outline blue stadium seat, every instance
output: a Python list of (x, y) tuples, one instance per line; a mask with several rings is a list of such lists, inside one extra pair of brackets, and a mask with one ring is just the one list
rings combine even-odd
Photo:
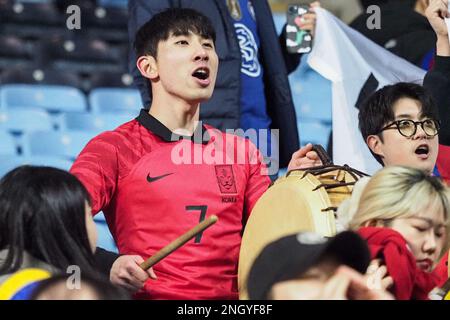
[(1, 178), (7, 173), (13, 169), (23, 164), (23, 159), (17, 156), (6, 156), (0, 155), (0, 178)]
[(128, 0), (98, 0), (98, 4), (103, 7), (114, 7), (127, 8), (127, 6)]
[(0, 35), (0, 56), (3, 57), (19, 58), (30, 59), (32, 58), (32, 54), (29, 49), (27, 45), (26, 41), (23, 40), (15, 36), (11, 35)]
[(44, 156), (30, 156), (26, 157), (23, 157), (24, 163), (25, 164), (41, 166), (45, 166), (54, 167), (63, 170), (68, 171), (71, 167), (73, 163), (72, 161), (60, 157)]
[(303, 146), (309, 143), (322, 145), (325, 149), (327, 148), (329, 135), (331, 131), (331, 125), (326, 125), (319, 121), (301, 121), (298, 125), (299, 132), (301, 140), (301, 145)]
[(115, 4), (117, 5), (110, 5), (100, 6), (93, 10), (87, 12), (86, 17), (86, 22), (89, 27), (94, 27), (107, 29), (108, 28), (113, 28), (116, 30), (123, 30), (127, 28), (128, 14), (127, 6), (122, 6)]
[(134, 118), (132, 114), (124, 113), (110, 114), (106, 113), (102, 114), (84, 113), (65, 113), (61, 115), (61, 129), (64, 131), (69, 131), (74, 130), (95, 132), (99, 133), (105, 131), (112, 130), (120, 125), (133, 119)]
[(46, 156), (33, 156), (29, 157), (15, 156), (4, 156), (0, 155), (0, 178), (13, 169), (19, 166), (23, 165), (27, 165), (48, 166), (57, 168), (68, 171), (73, 163), (66, 159), (56, 157)]
[[(16, 66), (21, 65), (25, 67), (31, 65), (34, 58), (32, 52), (29, 45), (23, 40), (15, 36), (11, 35), (12, 33), (6, 35), (0, 35), (0, 69), (4, 69), (8, 68), (12, 66)], [(0, 21), (2, 21), (1, 6), (0, 4)]]
[(6, 131), (0, 130), (0, 155), (5, 156), (17, 156), (17, 148), (15, 142), (14, 137)]
[(37, 107), (45, 109), (49, 111), (63, 111), (68, 112), (85, 111), (87, 107), (86, 99), (83, 93), (79, 90), (73, 87), (53, 85), (41, 85), (19, 84), (11, 84), (9, 85), (4, 85), (0, 93), (0, 104), (4, 107), (8, 108), (25, 107)]
[(95, 135), (96, 133), (76, 131), (63, 132), (53, 131), (38, 131), (34, 132), (31, 132), (24, 135), (23, 144), (23, 151), (25, 156), (49, 156), (64, 157), (71, 160), (75, 159), (84, 147)]
[(29, 66), (10, 67), (0, 74), (0, 82), (3, 84), (34, 84), (57, 85), (61, 85), (74, 87), (82, 89), (83, 85), (81, 78), (76, 74), (50, 69), (42, 69), (39, 65)]
[(118, 249), (117, 248), (114, 240), (110, 232), (104, 216), (103, 213), (104, 212), (100, 212), (94, 216), (94, 221), (96, 224), (98, 234), (97, 245), (97, 246), (107, 250), (110, 251), (118, 253)]
[(122, 55), (120, 49), (115, 47), (100, 39), (93, 39), (82, 37), (57, 36), (52, 38), (46, 39), (40, 43), (40, 49), (38, 53), (41, 62), (44, 66), (55, 69), (61, 70), (61, 72), (84, 73), (91, 73), (97, 71), (118, 71), (124, 69), (123, 64), (126, 57)]
[(127, 112), (131, 112), (137, 115), (142, 107), (142, 103), (140, 94), (137, 89), (129, 89), (107, 88), (99, 88), (92, 90), (89, 96), (89, 102), (92, 109), (94, 113), (110, 113)]
[(130, 73), (122, 72), (106, 71), (102, 72), (97, 70), (89, 75), (89, 79), (88, 83), (89, 85), (87, 89), (90, 91), (95, 88), (106, 87), (113, 88), (111, 87), (120, 88), (132, 88), (133, 78)]
[(53, 124), (51, 116), (46, 112), (42, 110), (36, 109), (18, 108), (16, 109), (9, 109), (11, 110), (0, 109), (0, 129), (10, 131), (14, 133), (21, 133), (29, 131), (48, 130), (53, 130)]
[(10, 7), (6, 4), (13, 1), (2, 1), (2, 22), (21, 24), (42, 25), (46, 26), (51, 25), (60, 25), (65, 21), (64, 16), (57, 10), (52, 1), (14, 1)]

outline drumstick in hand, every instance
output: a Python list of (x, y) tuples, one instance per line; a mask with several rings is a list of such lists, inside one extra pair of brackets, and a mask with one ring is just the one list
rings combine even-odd
[(212, 215), (207, 219), (197, 225), (182, 235), (160, 250), (141, 264), (140, 266), (143, 270), (147, 270), (161, 260), (174, 251), (179, 248), (191, 239), (201, 232), (208, 228), (212, 225), (218, 221), (218, 216)]

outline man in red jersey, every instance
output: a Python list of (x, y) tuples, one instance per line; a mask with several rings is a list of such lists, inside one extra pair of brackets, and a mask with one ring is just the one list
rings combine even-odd
[[(92, 197), (92, 212), (103, 211), (120, 252), (125, 255), (115, 261), (110, 279), (133, 290), (140, 281), (146, 284), (135, 294), (136, 298), (151, 299), (238, 299), (237, 272), (239, 251), (243, 227), (255, 203), (271, 183), (261, 154), (250, 141), (232, 134), (226, 134), (198, 122), (200, 103), (209, 99), (213, 92), (218, 66), (218, 59), (215, 49), (215, 32), (208, 18), (191, 9), (169, 9), (156, 15), (138, 31), (136, 38), (137, 66), (143, 76), (149, 79), (153, 96), (150, 110), (142, 110), (137, 118), (120, 126), (115, 130), (103, 133), (91, 140), (78, 157), (71, 170), (84, 184)], [(146, 281), (148, 274), (139, 269), (138, 264), (211, 214), (219, 217), (218, 222), (154, 266), (158, 279)], [(122, 260), (126, 260), (127, 267), (120, 266)]]

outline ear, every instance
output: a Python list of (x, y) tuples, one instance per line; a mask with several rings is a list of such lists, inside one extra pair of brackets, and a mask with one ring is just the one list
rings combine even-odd
[(381, 157), (384, 158), (384, 154), (382, 148), (383, 143), (378, 135), (369, 135), (366, 140), (366, 143), (372, 152)]
[(384, 227), (384, 224), (382, 220), (368, 220), (370, 221), (365, 222), (363, 226), (366, 227)]
[(156, 60), (154, 57), (147, 55), (143, 56), (140, 56), (137, 60), (136, 65), (140, 72), (142, 76), (151, 80), (152, 80), (156, 79), (159, 75)]

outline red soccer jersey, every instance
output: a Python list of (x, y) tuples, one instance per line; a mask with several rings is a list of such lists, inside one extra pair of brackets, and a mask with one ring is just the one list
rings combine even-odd
[(199, 139), (181, 139), (142, 109), (139, 117), (111, 131), (100, 134), (88, 143), (75, 162), (71, 170), (82, 182), (88, 190), (92, 199), (93, 212), (103, 211), (120, 253), (141, 255), (144, 260), (210, 215), (218, 215), (218, 222), (154, 266), (158, 279), (147, 281), (143, 289), (136, 294), (136, 298), (155, 299), (238, 299), (237, 270), (242, 228), (255, 203), (268, 187), (270, 180), (266, 174), (267, 168), (262, 162), (262, 156), (253, 144), (248, 140), (204, 126), (198, 126), (195, 134)]

